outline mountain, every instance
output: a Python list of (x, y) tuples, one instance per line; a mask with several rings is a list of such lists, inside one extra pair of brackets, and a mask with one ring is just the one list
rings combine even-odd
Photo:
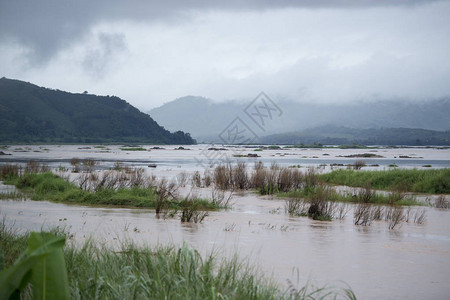
[(235, 116), (237, 116), (237, 112), (244, 110), (244, 106), (234, 101), (230, 101), (223, 103), (216, 103), (209, 99), (201, 97), (190, 96), (186, 96), (167, 103), (160, 107), (152, 109), (149, 113), (158, 123), (163, 121), (165, 129), (176, 130), (185, 126), (187, 131), (191, 130), (195, 132), (195, 136), (200, 137), (204, 139), (216, 135), (222, 131)]
[(271, 135), (262, 137), (257, 142), (264, 144), (287, 144), (294, 145), (303, 144), (348, 145), (356, 144), (361, 145), (408, 145), (412, 146), (435, 145), (437, 146), (450, 145), (450, 131), (438, 131), (422, 129), (402, 128), (359, 129), (333, 126), (323, 126), (303, 131)]
[[(320, 103), (304, 103), (286, 100), (273, 99), (282, 111), (282, 115), (270, 121), (264, 132), (255, 132), (259, 136), (290, 132), (297, 132), (312, 128), (328, 125), (341, 127), (365, 129), (376, 128), (419, 128), (429, 130), (445, 131), (450, 129), (450, 98), (444, 98), (419, 102), (399, 100), (362, 101), (358, 102), (326, 104)], [(178, 130), (182, 128), (190, 132), (197, 140), (206, 142), (219, 141), (218, 136), (234, 118), (239, 117), (251, 127), (252, 123), (247, 120), (243, 110), (252, 100), (238, 102), (232, 101), (218, 103), (201, 97), (188, 96), (174, 100), (150, 111), (153, 118), (160, 124), (170, 130)]]
[(125, 101), (115, 96), (98, 96), (85, 93), (78, 94), (44, 88), (22, 81), (9, 79), (2, 77), (0, 81), (0, 143), (129, 143), (174, 144), (191, 144), (195, 142), (189, 134), (179, 131), (172, 133), (160, 126), (148, 115), (140, 111)]

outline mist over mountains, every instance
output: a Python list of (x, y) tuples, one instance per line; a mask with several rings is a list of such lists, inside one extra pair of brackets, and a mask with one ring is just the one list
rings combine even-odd
[(150, 116), (140, 111), (125, 101), (115, 96), (98, 96), (85, 93), (72, 93), (40, 87), (23, 81), (0, 78), (0, 140), (5, 143), (141, 143), (186, 144), (196, 143), (191, 136), (199, 142), (208, 143), (222, 143), (220, 136), (231, 122), (239, 116), (253, 130), (256, 138), (251, 142), (269, 144), (319, 144), (412, 145), (450, 145), (450, 98), (439, 99), (425, 102), (393, 101), (361, 102), (335, 104), (311, 103), (300, 103), (292, 101), (274, 101), (282, 112), (266, 123), (265, 129), (257, 128), (244, 112), (251, 101), (238, 101), (216, 102), (206, 98), (190, 96), (179, 98), (150, 111)]
[[(405, 100), (398, 100), (394, 101), (384, 100), (368, 102), (336, 103), (329, 104), (319, 103), (302, 103), (284, 100), (278, 101), (273, 99), (283, 112), (280, 118), (272, 120), (264, 133), (257, 133), (260, 137), (259, 142), (277, 143), (296, 142), (295, 138), (286, 138), (286, 132), (298, 137), (296, 141), (309, 134), (308, 142), (314, 141), (314, 135), (318, 143), (326, 137), (341, 137), (340, 142), (360, 141), (367, 131), (356, 134), (356, 129), (378, 129), (378, 135), (384, 135), (383, 130), (388, 132), (390, 128), (423, 129), (422, 131), (405, 130), (396, 132), (399, 138), (410, 134), (408, 141), (412, 141), (429, 136), (432, 131), (448, 131), (450, 127), (450, 97), (422, 102), (413, 102)], [(184, 130), (191, 133), (199, 142), (220, 142), (218, 136), (235, 117), (242, 116), (244, 109), (251, 101), (237, 101), (217, 102), (202, 97), (188, 96), (172, 101), (150, 111), (150, 115), (160, 124), (169, 130)], [(340, 128), (339, 133), (333, 132), (332, 128)], [(395, 141), (391, 135), (388, 141)], [(284, 139), (278, 139), (276, 134)], [(273, 136), (267, 139), (263, 136)], [(377, 138), (371, 140), (383, 141)]]

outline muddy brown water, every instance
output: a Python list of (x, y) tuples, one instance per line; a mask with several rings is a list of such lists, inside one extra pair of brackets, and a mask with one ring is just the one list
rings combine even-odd
[[(325, 284), (351, 287), (359, 299), (450, 299), (450, 211), (426, 207), (426, 220), (425, 224), (404, 223), (394, 230), (389, 230), (386, 222), (378, 221), (367, 227), (353, 225), (351, 209), (345, 219), (328, 222), (315, 221), (305, 217), (289, 217), (284, 211), (284, 200), (258, 196), (251, 193), (234, 194), (232, 209), (213, 212), (200, 224), (183, 224), (177, 219), (156, 218), (154, 210), (140, 209), (108, 208), (87, 207), (29, 200), (0, 200), (0, 214), (5, 216), (8, 223), (21, 231), (62, 226), (74, 235), (73, 240), (76, 244), (90, 237), (115, 248), (124, 241), (132, 241), (141, 245), (180, 245), (184, 243), (198, 250), (204, 255), (213, 252), (220, 256), (229, 257), (237, 253), (241, 259), (247, 259), (267, 276), (271, 276), (282, 285), (287, 286), (287, 280), (303, 285), (309, 281), (315, 285), (321, 286)], [(191, 172), (200, 168), (192, 162), (185, 163), (186, 159), (200, 153), (201, 146), (192, 150), (155, 150), (150, 152), (125, 154), (117, 149), (105, 154), (97, 153), (95, 149), (78, 149), (74, 146), (52, 147), (45, 146), (51, 149), (47, 152), (14, 152), (7, 159), (9, 163), (16, 154), (17, 161), (24, 161), (29, 158), (40, 159), (56, 166), (64, 162), (69, 166), (70, 158), (75, 156), (101, 158), (107, 163), (119, 158), (133, 165), (146, 164), (149, 155), (160, 163), (156, 169), (146, 171), (157, 176), (173, 176), (184, 170)], [(388, 149), (383, 155), (392, 159), (399, 154), (414, 154), (434, 163), (438, 167), (446, 167), (449, 150), (415, 149)], [(364, 150), (337, 150), (333, 152), (327, 149), (331, 156), (368, 151)], [(297, 150), (301, 153), (311, 152), (311, 156), (320, 154), (319, 150)], [(285, 157), (275, 158), (281, 164), (291, 164), (291, 160), (285, 161)], [(268, 152), (262, 157), (268, 160), (274, 157)], [(0, 186), (3, 191), (12, 191), (10, 187)], [(294, 163), (303, 164), (301, 157)], [(439, 166), (437, 161), (445, 161)], [(422, 208), (414, 207), (413, 211)], [(156, 155), (156, 151), (164, 151)]]
[(259, 267), (267, 276), (271, 276), (284, 286), (289, 280), (303, 284), (309, 281), (320, 286), (325, 284), (345, 286), (342, 282), (349, 285), (360, 299), (447, 299), (450, 294), (450, 221), (449, 212), (427, 207), (427, 222), (422, 225), (403, 223), (399, 229), (389, 231), (385, 222), (375, 222), (367, 227), (353, 225), (351, 210), (343, 221), (320, 222), (303, 217), (290, 217), (284, 213), (283, 201), (260, 197), (253, 194), (235, 195), (232, 209), (211, 213), (202, 224), (183, 224), (177, 219), (167, 219), (157, 218), (153, 210), (85, 207), (53, 203), (42, 201), (1, 201), (1, 213), (7, 216), (7, 222), (23, 230), (35, 230), (57, 226), (65, 227), (79, 241), (92, 237), (112, 247), (116, 247), (123, 241), (131, 241), (143, 245), (181, 245), (185, 243), (206, 255), (212, 251), (228, 258), (235, 253)]

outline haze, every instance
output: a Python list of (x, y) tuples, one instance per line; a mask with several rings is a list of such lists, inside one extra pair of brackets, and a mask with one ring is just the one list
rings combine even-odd
[(244, 5), (240, 2), (202, 1), (140, 1), (129, 3), (103, 0), (93, 3), (86, 1), (0, 1), (0, 76), (24, 80), (52, 88), (70, 91), (119, 96), (137, 107), (147, 110), (182, 96), (197, 95), (217, 100), (252, 98), (263, 90), (274, 98), (308, 102), (332, 103), (384, 99), (393, 100), (426, 101), (450, 95), (450, 60), (450, 2), (444, 1), (311, 1), (247, 1)]

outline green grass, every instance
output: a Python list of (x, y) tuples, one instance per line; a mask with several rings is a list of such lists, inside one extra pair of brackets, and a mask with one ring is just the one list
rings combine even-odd
[[(64, 259), (67, 271), (71, 299), (317, 299), (323, 299), (323, 297), (335, 297), (347, 299), (357, 299), (350, 289), (328, 288), (316, 288), (309, 286), (298, 288), (290, 286), (288, 290), (284, 290), (246, 262), (241, 260), (236, 256), (229, 259), (219, 259), (213, 255), (203, 257), (195, 250), (186, 245), (179, 247), (141, 247), (128, 243), (124, 243), (117, 249), (112, 249), (91, 240), (80, 246), (76, 247), (69, 243), (64, 246)], [(9, 267), (27, 247), (28, 234), (20, 235), (5, 226), (3, 222), (0, 226), (0, 244), (1, 262), (3, 267)], [(29, 292), (24, 295), (23, 299), (33, 299), (32, 290), (28, 285)]]
[(319, 175), (320, 179), (327, 183), (357, 187), (365, 187), (369, 182), (372, 189), (393, 190), (401, 187), (404, 191), (437, 194), (443, 193), (446, 194), (450, 193), (450, 169), (445, 169), (432, 169), (428, 170), (408, 169), (393, 169), (382, 171), (374, 171), (336, 170), (326, 174)]
[[(126, 207), (149, 208), (156, 208), (157, 194), (153, 188), (146, 188), (138, 187), (114, 189), (100, 189), (99, 191), (93, 192), (82, 190), (75, 185), (49, 172), (46, 173), (32, 174), (26, 174), (22, 176), (9, 178), (4, 182), (7, 184), (13, 184), (20, 190), (34, 200), (45, 200), (57, 202), (93, 205), (119, 206)], [(218, 209), (218, 206), (205, 199), (195, 199), (193, 200), (199, 209), (211, 210)], [(167, 200), (168, 208), (178, 209), (182, 207), (181, 201)]]

